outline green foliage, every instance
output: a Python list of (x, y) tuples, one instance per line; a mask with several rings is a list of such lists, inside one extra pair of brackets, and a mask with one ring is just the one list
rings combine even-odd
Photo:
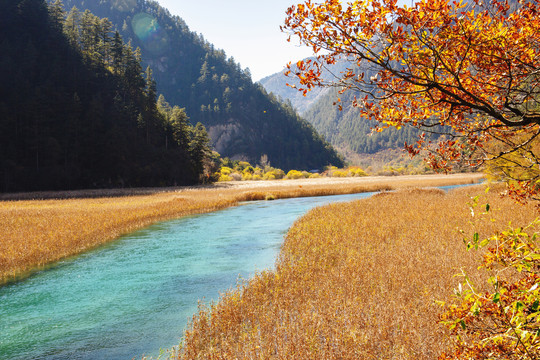
[[(481, 241), (477, 231), (466, 244), (468, 249), (488, 248), (484, 255), (480, 269), (484, 269), (488, 274), (488, 291), (481, 291), (467, 275), (463, 274), (465, 285), (460, 285), (456, 293), (459, 303), (448, 306), (441, 318), (442, 323), (448, 326), (455, 338), (454, 352), (441, 355), (440, 359), (482, 358), (529, 359), (537, 359), (540, 354), (540, 254), (538, 236), (540, 220), (537, 219), (525, 227), (521, 228), (511, 227)], [(470, 212), (474, 217), (478, 204), (478, 197), (474, 197)], [(487, 214), (491, 208), (488, 203), (483, 214)]]
[(235, 166), (235, 169), (243, 172), (246, 168), (251, 166), (249, 162), (245, 161), (238, 161)]

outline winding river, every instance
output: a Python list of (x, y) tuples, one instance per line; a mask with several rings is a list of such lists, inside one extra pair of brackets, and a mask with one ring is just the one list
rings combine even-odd
[(219, 293), (234, 287), (239, 277), (249, 277), (257, 271), (272, 268), (285, 234), (294, 221), (311, 208), (327, 203), (362, 198), (372, 194), (360, 194), (250, 202), (240, 206), (208, 214), (187, 217), (157, 224), (124, 237), (104, 247), (58, 264), (23, 281), (0, 288), (0, 359), (126, 359), (139, 358), (143, 355), (158, 356), (161, 347), (168, 348), (177, 345), (188, 321), (196, 311), (200, 299), (207, 303), (218, 298)]

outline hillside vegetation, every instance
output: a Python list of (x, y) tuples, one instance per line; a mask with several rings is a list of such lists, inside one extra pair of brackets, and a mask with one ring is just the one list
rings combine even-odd
[(143, 70), (139, 51), (123, 41), (108, 20), (99, 18), (88, 11), (65, 13), (59, 0), (49, 8), (44, 1), (37, 0), (0, 1), (0, 83), (0, 191), (5, 192), (105, 187), (156, 186), (190, 184), (199, 182), (209, 150), (207, 135), (203, 125), (191, 126), (183, 109), (166, 107), (164, 99), (157, 105), (156, 85), (150, 68)]
[[(361, 93), (347, 92), (340, 94), (341, 87), (315, 87), (305, 94), (298, 90), (301, 86), (297, 78), (293, 74), (297, 71), (296, 66), (291, 64), (291, 76), (285, 76), (285, 71), (268, 76), (260, 81), (267, 91), (291, 103), (314, 128), (329, 142), (335, 147), (341, 150), (348, 160), (354, 162), (357, 154), (373, 154), (390, 149), (402, 149), (405, 143), (414, 143), (420, 132), (408, 126), (398, 130), (394, 128), (386, 129), (382, 132), (375, 132), (373, 122), (361, 117), (358, 109), (351, 105), (355, 96)], [(352, 65), (346, 61), (337, 61), (336, 64), (330, 65), (323, 69), (321, 77), (329, 82), (346, 71)], [(353, 68), (356, 73), (364, 73), (366, 78), (375, 75), (372, 70)]]
[(98, 16), (108, 18), (121, 35), (135, 47), (140, 47), (143, 64), (151, 66), (157, 85), (157, 92), (163, 94), (170, 104), (185, 108), (192, 123), (201, 122), (207, 128), (213, 148), (223, 156), (255, 162), (266, 154), (273, 165), (286, 170), (294, 168), (306, 169), (323, 167), (330, 164), (342, 167), (342, 161), (328, 143), (324, 141), (310, 124), (298, 116), (291, 106), (284, 104), (274, 96), (268, 94), (261, 85), (253, 83), (248, 70), (241, 69), (234, 59), (227, 57), (225, 51), (217, 49), (200, 35), (190, 31), (188, 25), (180, 17), (172, 15), (155, 1), (120, 2), (112, 0), (93, 1), (77, 0), (64, 0), (65, 8), (70, 9), (75, 6), (82, 11), (89, 9)]

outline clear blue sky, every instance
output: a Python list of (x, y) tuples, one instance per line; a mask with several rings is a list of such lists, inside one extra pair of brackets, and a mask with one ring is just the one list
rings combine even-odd
[(296, 61), (312, 55), (311, 51), (306, 47), (299, 47), (297, 42), (293, 44), (286, 41), (287, 36), (281, 32), (279, 28), (284, 22), (286, 9), (290, 6), (302, 2), (294, 0), (157, 0), (162, 6), (166, 8), (174, 15), (180, 16), (186, 23), (191, 30), (202, 34), (206, 40), (213, 44), (216, 48), (224, 50), (228, 57), (232, 57), (244, 68), (250, 68), (253, 80), (257, 81), (266, 76), (281, 71), (289, 61)]

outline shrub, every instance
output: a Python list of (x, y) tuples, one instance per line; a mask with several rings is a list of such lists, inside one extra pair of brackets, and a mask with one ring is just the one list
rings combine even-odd
[[(439, 359), (461, 359), (460, 354), (467, 354), (468, 357), (478, 359), (537, 359), (540, 354), (539, 324), (540, 320), (540, 250), (538, 237), (540, 221), (537, 219), (524, 228), (509, 228), (483, 240), (479, 240), (479, 234), (475, 233), (472, 239), (467, 245), (467, 249), (489, 246), (479, 269), (485, 269), (490, 276), (488, 280), (490, 291), (480, 291), (465, 273), (465, 286), (460, 285), (456, 294), (461, 302), (447, 307), (446, 313), (441, 316), (441, 322), (449, 327), (455, 339), (455, 347), (453, 352), (443, 354)], [(489, 205), (485, 208), (489, 211)]]
[(346, 172), (343, 170), (334, 170), (332, 173), (332, 177), (347, 177), (347, 172)]
[(275, 169), (274, 168), (273, 173), (276, 179), (283, 179), (285, 176), (285, 172), (283, 170), (279, 169)]
[(368, 176), (368, 175), (364, 170), (359, 167), (351, 167), (349, 170), (350, 176), (354, 176), (358, 177), (363, 176)]
[(254, 170), (254, 174), (256, 174), (262, 176), (264, 172), (263, 169), (262, 169), (259, 167), (255, 167)]
[(223, 174), (221, 174), (218, 179), (218, 182), (229, 181), (233, 181), (233, 178), (231, 176)]
[(235, 170), (242, 171), (249, 166), (251, 166), (249, 162), (243, 161), (239, 161), (235, 167)]
[(286, 177), (289, 179), (298, 179), (303, 177), (303, 173), (297, 170), (291, 170), (287, 173)]
[(233, 171), (233, 169), (229, 167), (224, 166), (220, 169), (220, 173), (223, 175), (228, 175), (232, 173)]
[(231, 176), (229, 177), (231, 177), (233, 181), (238, 181), (242, 180), (242, 175), (238, 173), (233, 173), (229, 175)]

